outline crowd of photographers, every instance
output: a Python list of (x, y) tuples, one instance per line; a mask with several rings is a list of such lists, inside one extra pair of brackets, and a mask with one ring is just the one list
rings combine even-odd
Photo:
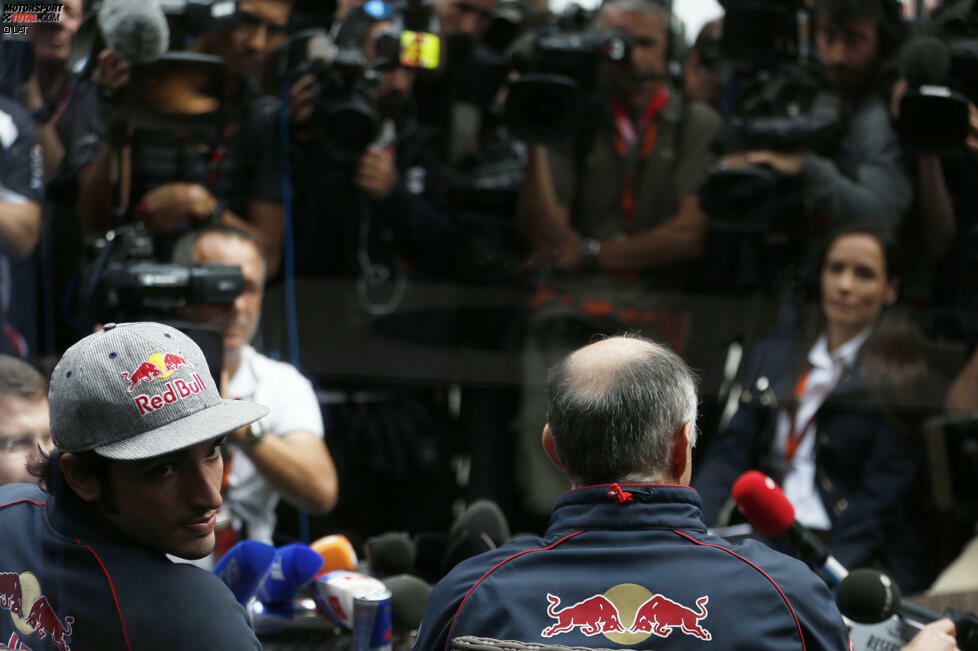
[[(546, 412), (545, 369), (600, 333), (639, 332), (670, 345), (704, 375), (703, 451), (736, 397), (737, 353), (763, 335), (800, 333), (815, 296), (820, 241), (854, 223), (899, 239), (905, 256), (899, 298), (908, 318), (891, 358), (924, 360), (899, 394), (916, 437), (943, 412), (978, 410), (978, 108), (978, 1), (957, 0), (907, 18), (911, 4), (885, 0), (817, 0), (812, 3), (725, 3), (726, 15), (705, 26), (689, 48), (670, 8), (657, 0), (611, 0), (593, 13), (575, 9), (556, 15), (526, 0), (366, 1), (231, 0), (162, 2), (62, 0), (57, 21), (4, 31), (0, 73), (0, 352), (49, 368), (67, 346), (100, 323), (150, 318), (182, 321), (220, 336), (213, 348), (225, 395), (270, 405), (270, 417), (229, 437), (236, 452), (226, 486), (233, 532), (263, 539), (309, 537), (307, 512), (317, 533), (345, 531), (358, 538), (387, 530), (427, 531), (447, 528), (456, 499), (491, 496), (519, 526), (539, 527), (564, 481), (539, 451), (539, 430)], [(516, 359), (509, 383), (463, 382), (437, 370), (439, 348), (484, 348)], [(322, 372), (307, 353), (353, 323), (364, 338), (330, 343), (368, 367)], [(448, 286), (456, 302), (415, 319), (403, 309), (406, 292)], [(499, 311), (463, 311), (458, 295), (487, 288), (507, 298)], [(370, 359), (378, 332), (404, 344), (406, 358)], [(952, 557), (975, 518), (958, 510), (943, 552)], [(922, 463), (915, 483), (900, 490), (930, 492)], [(962, 498), (978, 504), (973, 475)]]

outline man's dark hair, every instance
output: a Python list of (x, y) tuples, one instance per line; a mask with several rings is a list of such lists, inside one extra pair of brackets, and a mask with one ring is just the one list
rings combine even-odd
[(202, 227), (185, 233), (176, 243), (171, 258), (171, 263), (188, 266), (195, 264), (194, 255), (194, 250), (198, 241), (206, 235), (215, 234), (236, 238), (251, 243), (257, 250), (262, 263), (263, 275), (267, 276), (267, 265), (263, 248), (258, 240), (250, 233), (234, 226), (223, 224), (216, 224)]
[(899, 7), (894, 0), (816, 0), (814, 14), (816, 19), (824, 18), (835, 25), (841, 26), (860, 19), (872, 19), (877, 29), (879, 57), (885, 59), (896, 51), (900, 38), (900, 24)]
[[(66, 492), (72, 490), (66, 483), (60, 469), (60, 463), (63, 453), (55, 447), (50, 453), (42, 451), (28, 461), (28, 472), (38, 480), (38, 484), (43, 491), (59, 499), (64, 499)], [(83, 472), (95, 477), (99, 481), (101, 488), (100, 496), (98, 502), (105, 511), (111, 513), (118, 510), (110, 476), (112, 460), (99, 455), (94, 451), (86, 451), (72, 454), (78, 462)]]
[(575, 366), (572, 354), (552, 367), (548, 376), (548, 422), (560, 459), (575, 486), (621, 481), (638, 482), (657, 482), (670, 467), (669, 451), (676, 432), (686, 422), (693, 423), (691, 437), (695, 443), (697, 404), (695, 376), (683, 360), (668, 348), (642, 338), (628, 337), (649, 344), (605, 377), (585, 377)]
[(0, 354), (0, 398), (7, 395), (30, 401), (39, 401), (46, 397), (48, 389), (45, 379), (36, 369), (29, 364), (15, 357)]

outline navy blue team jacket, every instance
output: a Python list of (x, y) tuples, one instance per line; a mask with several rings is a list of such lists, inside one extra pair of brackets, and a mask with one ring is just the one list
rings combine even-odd
[(848, 650), (848, 633), (826, 585), (803, 564), (753, 540), (733, 545), (708, 533), (701, 520), (699, 496), (692, 488), (666, 485), (603, 485), (567, 491), (556, 500), (549, 529), (543, 538), (521, 538), (460, 564), (435, 587), (428, 602), (423, 624), (413, 651), (444, 651), (455, 637), (466, 635), (574, 646), (643, 649), (769, 649)]
[(93, 650), (260, 649), (244, 610), (235, 600), (231, 592), (215, 575), (188, 564), (172, 563), (163, 554), (135, 546), (73, 494), (61, 502), (30, 484), (11, 484), (0, 488), (0, 529), (4, 537), (0, 549), (0, 649), (82, 651)]

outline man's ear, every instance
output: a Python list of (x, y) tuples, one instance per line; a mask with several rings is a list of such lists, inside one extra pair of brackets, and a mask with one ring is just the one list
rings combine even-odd
[(691, 472), (691, 448), (690, 441), (692, 422), (685, 422), (675, 432), (672, 444), (670, 448), (670, 472), (673, 476), (672, 479), (679, 484), (688, 485)]
[(556, 444), (548, 424), (546, 424), (543, 430), (542, 437), (542, 445), (547, 455), (555, 466), (562, 471), (566, 470), (560, 458), (556, 448)]
[(101, 495), (101, 484), (98, 478), (84, 470), (77, 457), (71, 453), (62, 453), (59, 462), (61, 473), (67, 483), (81, 499), (87, 502), (96, 502)]

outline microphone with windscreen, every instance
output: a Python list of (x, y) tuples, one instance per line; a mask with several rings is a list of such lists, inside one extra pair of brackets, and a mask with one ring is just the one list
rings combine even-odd
[(865, 568), (861, 568), (853, 571), (839, 583), (836, 594), (836, 602), (841, 613), (853, 621), (864, 624), (873, 624), (882, 622), (897, 614), (923, 624), (940, 619), (941, 615), (912, 603), (902, 601), (901, 592), (897, 584), (884, 574), (876, 570)]
[(97, 23), (106, 45), (110, 49), (120, 58), (135, 64), (145, 64), (157, 61), (168, 49), (170, 36), (168, 24), (159, 0), (104, 0), (97, 12)]
[(462, 561), (498, 547), (511, 539), (510, 529), (502, 510), (496, 503), (489, 500), (477, 500), (455, 522), (450, 531), (452, 541), (446, 553), (442, 567), (447, 571)]
[(898, 58), (900, 71), (910, 87), (900, 100), (899, 115), (896, 125), (903, 148), (925, 153), (940, 153), (963, 149), (969, 130), (969, 102), (967, 97), (949, 86), (953, 62), (951, 50), (943, 41), (932, 36), (918, 35), (908, 40), (901, 49)]
[(400, 635), (409, 635), (418, 631), (424, 615), (426, 604), (432, 590), (432, 586), (416, 576), (403, 574), (383, 579), (384, 583), (391, 592), (392, 604), (392, 628), (394, 633)]
[(409, 573), (413, 571), (416, 554), (415, 546), (408, 534), (401, 532), (388, 532), (377, 536), (368, 538), (364, 545), (366, 557), (372, 576), (382, 577)]
[[(885, 621), (896, 615), (918, 629), (931, 622), (948, 616), (954, 622), (957, 647), (962, 651), (978, 651), (978, 617), (974, 614), (948, 608), (942, 615), (901, 598), (901, 591), (895, 582), (883, 573), (873, 569), (863, 568), (852, 571), (839, 585), (836, 592), (836, 602), (840, 613), (859, 624), (877, 624)], [(903, 637), (902, 641), (905, 645), (914, 636), (909, 630)]]
[(734, 483), (731, 494), (739, 509), (754, 528), (770, 538), (777, 538), (786, 534), (790, 545), (799, 551), (806, 562), (822, 571), (832, 585), (837, 585), (849, 573), (840, 562), (830, 555), (821, 540), (809, 530), (795, 520), (794, 508), (781, 489), (771, 478), (756, 470), (750, 470), (741, 475)]
[(273, 546), (262, 542), (251, 540), (244, 540), (232, 547), (219, 561), (213, 571), (230, 589), (239, 603), (245, 606), (255, 594), (259, 586), (269, 571), (275, 558), (276, 551)]
[(258, 589), (257, 596), (265, 605), (273, 608), (277, 606), (286, 607), (300, 590), (311, 583), (317, 576), (324, 564), (323, 556), (305, 544), (290, 544), (277, 549), (268, 573)]
[(323, 559), (323, 564), (318, 576), (337, 570), (353, 571), (357, 570), (358, 559), (354, 548), (347, 537), (341, 534), (323, 536), (312, 543), (310, 547), (318, 553)]

